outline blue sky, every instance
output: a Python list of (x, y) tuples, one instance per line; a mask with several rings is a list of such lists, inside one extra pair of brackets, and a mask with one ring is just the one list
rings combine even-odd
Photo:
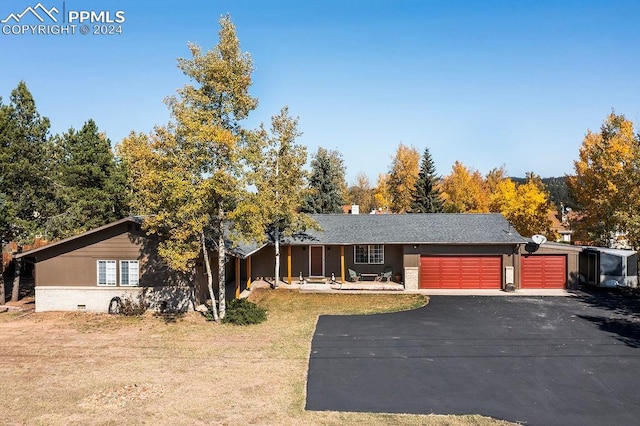
[[(268, 121), (286, 104), (300, 119), (301, 141), (312, 154), (320, 146), (342, 152), (347, 168), (347, 179), (351, 184), (358, 172), (365, 172), (374, 185), (378, 174), (387, 171), (398, 143), (430, 150), (439, 174), (448, 175), (455, 160), (484, 173), (503, 164), (512, 177), (533, 171), (545, 177), (570, 174), (586, 130), (597, 130), (612, 109), (640, 125), (640, 1), (568, 1), (340, 0), (308, 1), (215, 0), (190, 2), (66, 0), (64, 10), (126, 12), (121, 35), (60, 35), (0, 34), (3, 64), (0, 68), (0, 94), (7, 103), (11, 90), (23, 79), (35, 97), (39, 112), (52, 120), (52, 134), (79, 127), (91, 117), (115, 144), (132, 131), (149, 132), (155, 124), (164, 124), (170, 119), (163, 100), (187, 82), (176, 66), (176, 58), (189, 56), (186, 42), (194, 42), (207, 49), (217, 44), (218, 18), (228, 12), (235, 22), (242, 49), (252, 55), (255, 67), (251, 92), (261, 102), (245, 125), (252, 126)], [(1, 2), (0, 20), (38, 4), (38, 0)], [(62, 10), (63, 0), (41, 0), (42, 6)], [(26, 15), (21, 23), (37, 24), (34, 18)]]

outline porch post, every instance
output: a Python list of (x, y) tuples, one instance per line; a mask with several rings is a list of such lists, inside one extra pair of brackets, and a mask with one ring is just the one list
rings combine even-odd
[(236, 256), (235, 261), (235, 298), (239, 300), (240, 294), (240, 258)]
[(250, 290), (251, 284), (251, 276), (252, 278), (251, 271), (251, 256), (250, 256), (248, 257), (247, 258), (247, 282), (246, 286), (247, 290)]
[(344, 250), (344, 246), (341, 246), (340, 257), (341, 255), (341, 282), (344, 283), (345, 281), (345, 265)]
[(287, 258), (288, 278), (288, 284), (291, 285), (292, 283), (292, 246), (288, 244), (287, 249)]

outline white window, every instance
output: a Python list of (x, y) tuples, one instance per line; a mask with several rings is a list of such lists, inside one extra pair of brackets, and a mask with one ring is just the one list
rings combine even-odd
[(97, 284), (100, 286), (116, 286), (116, 260), (97, 260)]
[(137, 260), (121, 260), (120, 263), (120, 286), (138, 286), (139, 282), (139, 265)]
[(357, 245), (354, 247), (355, 253), (354, 255), (356, 264), (384, 264), (384, 245), (374, 244), (376, 245)]

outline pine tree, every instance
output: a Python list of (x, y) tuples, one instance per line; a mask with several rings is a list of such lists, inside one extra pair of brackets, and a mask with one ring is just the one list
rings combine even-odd
[(343, 213), (342, 207), (345, 203), (346, 186), (344, 161), (340, 152), (319, 147), (311, 163), (311, 174), (309, 184), (310, 192), (301, 210), (307, 213)]
[(48, 118), (39, 115), (32, 95), (23, 81), (11, 92), (9, 105), (0, 105), (0, 181), (4, 183), (5, 209), (10, 212), (14, 219), (9, 231), (4, 239), (16, 239), (20, 242), (31, 242), (36, 234), (45, 234), (48, 219), (56, 213), (55, 196), (51, 170), (52, 149), (48, 134), (50, 126)]
[(61, 136), (55, 139), (58, 157), (56, 171), (62, 213), (49, 221), (49, 229), (58, 233), (54, 237), (64, 237), (71, 236), (122, 218), (128, 214), (127, 205), (127, 191), (123, 166), (117, 162), (112, 150), (110, 141), (104, 134), (100, 133), (94, 120), (88, 120), (78, 132), (72, 128)]
[(438, 187), (438, 177), (436, 173), (434, 162), (427, 147), (426, 147), (422, 157), (420, 169), (414, 191), (412, 195), (412, 200), (410, 210), (413, 213), (439, 213), (444, 211), (441, 193)]

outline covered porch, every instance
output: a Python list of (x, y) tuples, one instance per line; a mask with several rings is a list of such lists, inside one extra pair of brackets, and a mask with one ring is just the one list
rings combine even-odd
[[(330, 285), (354, 288), (389, 287), (397, 288), (403, 284), (403, 247), (398, 245), (383, 245), (379, 244), (355, 245), (301, 244), (297, 245), (282, 245), (280, 252), (280, 276), (278, 281), (290, 285)], [(275, 255), (274, 246), (267, 246), (254, 253), (246, 260), (252, 267), (246, 269), (247, 275), (244, 279), (248, 281), (259, 279), (273, 282)]]

